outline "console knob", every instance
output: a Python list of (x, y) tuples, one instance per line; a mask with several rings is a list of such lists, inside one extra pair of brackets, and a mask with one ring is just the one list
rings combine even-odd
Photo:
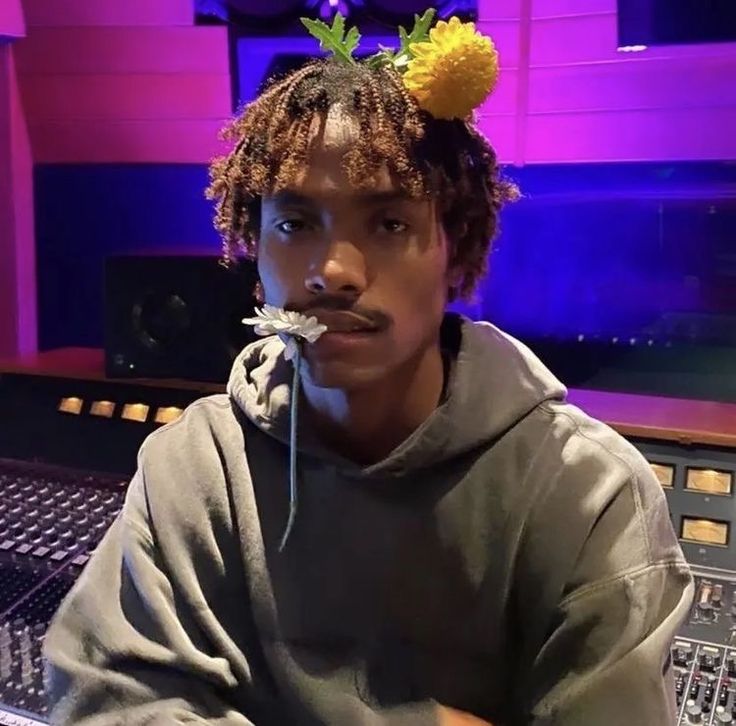
[(696, 703), (692, 700), (689, 700), (686, 707), (685, 711), (689, 724), (700, 724), (702, 721), (702, 708)]

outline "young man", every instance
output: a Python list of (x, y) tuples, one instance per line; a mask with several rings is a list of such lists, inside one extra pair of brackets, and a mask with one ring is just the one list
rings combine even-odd
[[(315, 317), (328, 328), (314, 343), (301, 343), (298, 445), (290, 431), (294, 364), (276, 335), (247, 347), (235, 362), (227, 394), (202, 399), (144, 443), (125, 507), (56, 617), (45, 642), (54, 723), (84, 726), (205, 723), (222, 725), (433, 726), (471, 725), (665, 726), (676, 722), (668, 649), (693, 597), (690, 576), (673, 532), (662, 490), (643, 457), (614, 431), (565, 402), (566, 390), (527, 348), (495, 327), (444, 313), (448, 299), (471, 293), (484, 268), (499, 209), (516, 191), (500, 178), (494, 152), (467, 117), (425, 84), (442, 79), (441, 61), (459, 47), (466, 62), (480, 46), (454, 21), (414, 48), (414, 61), (429, 59), (432, 41), (439, 58), (434, 74), (417, 62), (402, 77), (401, 62), (357, 63), (336, 58), (311, 64), (275, 83), (236, 120), (231, 131), (237, 147), (213, 167), (211, 189), (229, 257), (241, 246), (257, 258), (266, 303)], [(283, 549), (279, 545), (289, 510), (289, 457), (298, 451), (298, 510)], [(466, 88), (484, 81), (465, 68)]]

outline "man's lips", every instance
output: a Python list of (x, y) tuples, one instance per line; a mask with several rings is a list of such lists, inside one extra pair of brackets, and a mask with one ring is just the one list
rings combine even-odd
[(320, 323), (327, 326), (327, 330), (323, 335), (334, 333), (363, 333), (376, 332), (380, 329), (374, 322), (352, 312), (343, 311), (314, 310), (306, 313), (307, 315), (316, 317)]

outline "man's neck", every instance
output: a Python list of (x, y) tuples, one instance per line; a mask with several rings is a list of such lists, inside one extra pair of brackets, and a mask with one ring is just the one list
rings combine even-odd
[(359, 464), (370, 465), (383, 459), (417, 429), (431, 414), (439, 404), (444, 382), (444, 368), (440, 347), (436, 345), (424, 352), (419, 360), (413, 360), (399, 370), (394, 370), (385, 378), (367, 387), (348, 391), (315, 387), (304, 381), (304, 395), (308, 405), (306, 415), (310, 418), (314, 431), (319, 431), (322, 443), (337, 453)]

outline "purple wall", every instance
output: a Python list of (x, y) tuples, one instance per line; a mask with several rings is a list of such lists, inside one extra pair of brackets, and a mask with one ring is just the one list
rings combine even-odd
[(0, 5), (0, 357), (36, 350), (35, 245), (33, 226), (32, 172), (32, 158), (20, 96), (14, 58), (14, 45), (11, 41), (24, 35), (26, 29), (19, 0), (4, 0)]
[(736, 125), (736, 43), (651, 48), (636, 54), (617, 51), (616, 0), (480, 0), (478, 27), (496, 39), (503, 71), (497, 91), (481, 111), (481, 127), (498, 147), (504, 161), (521, 163), (735, 159), (736, 135), (730, 132)]
[(0, 5), (0, 38), (18, 38), (25, 36), (25, 22), (20, 0), (4, 0)]
[(216, 136), (231, 108), (227, 29), (223, 27), (194, 27), (193, 0), (66, 0), (62, 3), (48, 0), (23, 0), (28, 22), (28, 38), (17, 45), (18, 66), (35, 161), (39, 163), (97, 163), (112, 162), (167, 163), (206, 162), (221, 149)]
[[(736, 43), (652, 48), (636, 54), (617, 51), (616, 0), (480, 0), (478, 27), (495, 39), (500, 52), (503, 72), (496, 93), (480, 111), (481, 126), (497, 146), (504, 161), (518, 164), (589, 161), (703, 160), (736, 158), (736, 136), (726, 131), (736, 126)], [(24, 0), (30, 37), (18, 45), (18, 62), (35, 158), (38, 162), (206, 162), (218, 149), (216, 133), (230, 109), (227, 33), (223, 27), (193, 27), (192, 0), (136, 0), (122, 4), (116, 0), (69, 0), (64, 3)], [(291, 50), (293, 43), (286, 38), (283, 48)]]
[[(0, 205), (0, 256), (0, 351), (31, 349), (35, 344), (35, 266), (30, 176), (32, 163), (88, 165), (105, 162), (149, 166), (189, 163), (202, 166), (222, 148), (215, 136), (231, 109), (227, 29), (193, 26), (192, 0), (64, 0), (23, 0), (28, 37), (0, 50)], [(478, 28), (494, 37), (501, 55), (502, 75), (496, 93), (479, 112), (480, 125), (495, 144), (503, 162), (519, 164), (736, 159), (736, 43), (657, 48), (628, 54), (616, 50), (616, 0), (480, 0)], [(24, 25), (19, 0), (0, 0), (0, 35), (23, 36)]]

